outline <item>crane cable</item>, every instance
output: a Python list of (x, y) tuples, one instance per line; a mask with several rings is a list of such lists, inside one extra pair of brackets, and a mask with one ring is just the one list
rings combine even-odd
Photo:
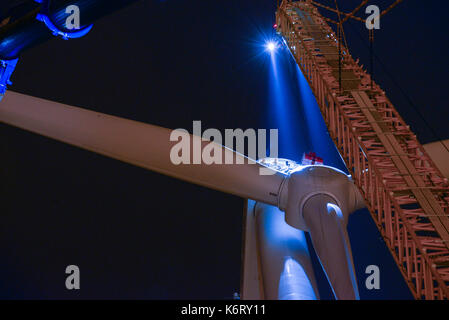
[(342, 31), (342, 27), (341, 18), (340, 12), (338, 8), (337, 0), (334, 0), (337, 12), (338, 18), (339, 21), (337, 30), (338, 40), (338, 44), (339, 62), (339, 66), (338, 64), (339, 70), (339, 90), (341, 93), (342, 89), (342, 66), (341, 43), (342, 36), (341, 35)]
[[(369, 34), (370, 69), (371, 87), (373, 89), (374, 81), (373, 79), (374, 75), (374, 63), (376, 59), (379, 62), (386, 74), (397, 88), (398, 88), (409, 104), (414, 109), (416, 113), (430, 130), (433, 135), (449, 154), (449, 148), (443, 141), (443, 140), (428, 122), (424, 116), (414, 103), (413, 103), (411, 98), (399, 84), (380, 59), (374, 52), (374, 29), (370, 29)], [(339, 40), (340, 42), (340, 29), (343, 29), (342, 24), (352, 18), (356, 18), (355, 13), (360, 10), (362, 6), (369, 2), (366, 0), (362, 0), (360, 4), (349, 14), (340, 11), (337, 4), (337, 0), (334, 0), (336, 8), (336, 10), (332, 10), (330, 8), (320, 4), (319, 6), (337, 13), (339, 18), (338, 28)], [(379, 14), (379, 19), (384, 16), (404, 0), (397, 0)], [(353, 27), (353, 30), (356, 30), (358, 35), (364, 44), (363, 37), (357, 29)], [(340, 91), (341, 89), (341, 68), (339, 65), (339, 75)], [(343, 22), (341, 19), (341, 14), (345, 15)], [(339, 49), (339, 61), (341, 61), (340, 51)], [(315, 1), (311, 1), (316, 5), (319, 4)], [(346, 38), (343, 32), (344, 37), (346, 43)], [(352, 24), (348, 24), (352, 27)]]
[[(396, 79), (388, 69), (383, 61), (373, 51), (372, 54), (373, 64), (374, 60), (378, 62), (387, 76), (398, 89), (405, 98), (408, 103), (413, 109), (425, 125), (429, 129), (431, 133), (443, 147), (449, 155), (449, 147), (444, 143), (442, 138), (438, 134), (429, 123), (407, 93), (401, 86)], [(364, 38), (358, 29), (354, 27), (351, 23), (348, 23), (352, 30), (355, 31), (359, 38), (366, 47), (366, 43)]]

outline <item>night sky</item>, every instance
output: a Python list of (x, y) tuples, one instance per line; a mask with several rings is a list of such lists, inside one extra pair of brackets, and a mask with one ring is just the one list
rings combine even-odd
[[(230, 299), (240, 286), (243, 199), (189, 184), (113, 160), (1, 124), (0, 129), (0, 183), (2, 220), (0, 226), (0, 299)], [(265, 41), (272, 36), (276, 1), (258, 0), (183, 0), (147, 1), (138, 2), (96, 22), (92, 31), (82, 39), (67, 41), (54, 39), (23, 53), (13, 77), (11, 90), (80, 107), (170, 128), (192, 129), (192, 121), (201, 119), (203, 128), (268, 128), (279, 128), (280, 156), (300, 161), (303, 152), (314, 151), (323, 156), (326, 164), (344, 168), (326, 135), (326, 131), (303, 78), (288, 53), (281, 51), (276, 54), (277, 79), (273, 73), (273, 60), (264, 50)], [(423, 143), (449, 137), (447, 98), (448, 45), (447, 2), (437, 1), (406, 0), (382, 20), (375, 44), (376, 62), (375, 78)], [(349, 228), (361, 299), (407, 299), (411, 296), (368, 213), (362, 210), (350, 217)], [(367, 30), (356, 21), (345, 25), (350, 49), (365, 66), (369, 65)], [(364, 269), (371, 264), (379, 265), (381, 272), (381, 290), (369, 291), (364, 288)], [(65, 267), (71, 264), (79, 265), (81, 272), (81, 290), (69, 291), (65, 288)], [(321, 297), (332, 298), (322, 272), (318, 272)], [(361, 0), (351, 0), (341, 7), (349, 12)], [(370, 1), (383, 8), (391, 1)]]

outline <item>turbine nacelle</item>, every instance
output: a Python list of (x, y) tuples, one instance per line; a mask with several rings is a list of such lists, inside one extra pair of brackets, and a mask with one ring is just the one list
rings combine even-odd
[(364, 201), (360, 193), (350, 177), (343, 172), (335, 168), (322, 165), (310, 165), (306, 166), (300, 166), (286, 178), (279, 195), (279, 208), (286, 212), (286, 222), (290, 225), (301, 230), (308, 231), (308, 227), (304, 221), (303, 212), (305, 205), (310, 198), (321, 195), (329, 197), (337, 205), (341, 208), (345, 215), (344, 219), (346, 224), (348, 219), (349, 214), (357, 210), (365, 207)]

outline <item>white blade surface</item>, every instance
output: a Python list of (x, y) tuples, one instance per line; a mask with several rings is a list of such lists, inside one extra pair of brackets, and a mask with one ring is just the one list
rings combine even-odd
[[(171, 148), (179, 142), (169, 140), (172, 130), (160, 127), (79, 108), (9, 91), (0, 103), (0, 122), (8, 124), (94, 152), (128, 163), (173, 177), (206, 187), (242, 197), (252, 199), (274, 205), (278, 205), (278, 192), (284, 176), (278, 173), (271, 175), (260, 175), (260, 165), (229, 149), (222, 146), (223, 162), (226, 153), (232, 153), (234, 158), (234, 164), (183, 164), (177, 165), (173, 164), (170, 158)], [(194, 145), (192, 140), (200, 141), (199, 137), (189, 135), (190, 146)], [(245, 158), (245, 164), (236, 164), (235, 158)], [(201, 141), (202, 148), (211, 142)]]

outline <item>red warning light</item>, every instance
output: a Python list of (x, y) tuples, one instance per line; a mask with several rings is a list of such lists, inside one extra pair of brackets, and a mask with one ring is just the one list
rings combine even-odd
[(273, 27), (275, 29), (277, 29), (278, 25), (276, 24), (274, 24)]

